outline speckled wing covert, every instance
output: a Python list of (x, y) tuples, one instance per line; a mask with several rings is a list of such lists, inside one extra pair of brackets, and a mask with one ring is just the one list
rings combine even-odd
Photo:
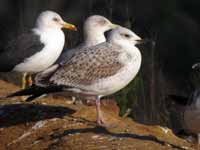
[(73, 57), (68, 61), (64, 63), (54, 71), (52, 72), (54, 73), (48, 73), (51, 75), (48, 77), (45, 75), (46, 80), (47, 79), (49, 80), (45, 82), (55, 85), (62, 85), (76, 87), (81, 87), (89, 85), (96, 81), (101, 79), (104, 78), (109, 77), (117, 73), (123, 66), (124, 65), (119, 62), (118, 58), (121, 50), (119, 46), (107, 43), (103, 43), (98, 45), (86, 48), (83, 48), (75, 53)]

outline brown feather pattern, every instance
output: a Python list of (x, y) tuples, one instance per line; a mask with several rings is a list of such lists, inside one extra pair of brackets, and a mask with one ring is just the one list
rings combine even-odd
[(100, 80), (100, 79), (112, 76), (118, 72), (123, 66), (118, 60), (119, 55), (121, 50), (119, 46), (107, 43), (104, 43), (99, 45), (87, 48), (84, 48), (79, 51), (67, 62), (63, 63), (61, 67), (51, 76), (50, 81), (51, 83), (61, 85), (75, 86), (75, 87), (79, 85), (89, 85), (96, 81), (96, 80)]

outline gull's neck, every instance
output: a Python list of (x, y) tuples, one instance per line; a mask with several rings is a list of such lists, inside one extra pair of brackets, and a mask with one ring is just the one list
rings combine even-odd
[[(40, 36), (40, 41), (46, 45), (46, 46), (55, 47), (50, 49), (59, 49), (60, 53), (62, 51), (64, 44), (65, 40), (65, 36), (63, 31), (59, 28), (34, 28), (32, 31), (36, 34)], [(60, 48), (55, 48), (57, 46)]]
[(192, 101), (192, 105), (194, 105), (195, 109), (199, 109), (200, 112), (200, 90), (198, 89), (199, 90), (195, 90), (194, 94), (193, 92)]
[(84, 44), (87, 46), (93, 46), (101, 43), (106, 41), (106, 39), (103, 32), (98, 32), (95, 30), (91, 30), (86, 33), (84, 33)]
[(109, 43), (113, 44), (121, 48), (118, 50), (121, 52), (121, 56), (119, 58), (120, 62), (124, 63), (125, 64), (134, 64), (136, 70), (139, 70), (141, 63), (141, 54), (139, 49), (133, 44), (128, 43), (125, 41), (118, 40), (114, 40), (114, 41), (111, 42), (111, 40)]
[(112, 44), (117, 45), (123, 49), (127, 50), (131, 50), (136, 48), (137, 50), (137, 47), (133, 44), (128, 43), (124, 41), (113, 38), (114, 39), (108, 39), (108, 42)]
[(199, 109), (200, 111), (200, 97), (198, 97), (195, 104), (197, 109)]

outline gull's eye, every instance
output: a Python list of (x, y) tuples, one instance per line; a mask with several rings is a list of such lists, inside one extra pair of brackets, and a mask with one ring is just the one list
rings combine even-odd
[(124, 37), (129, 38), (132, 36), (128, 34), (124, 34)]
[(108, 22), (106, 20), (102, 19), (101, 18), (98, 22), (98, 24), (103, 25), (104, 25)]
[(120, 35), (126, 38), (131, 38), (131, 35), (129, 34), (122, 34)]
[(59, 22), (59, 20), (56, 16), (55, 18), (54, 16), (53, 21), (58, 22)]

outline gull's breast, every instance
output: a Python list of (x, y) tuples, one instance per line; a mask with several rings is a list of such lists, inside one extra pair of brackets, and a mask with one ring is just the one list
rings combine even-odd
[(137, 52), (139, 53), (134, 53), (133, 57), (128, 57), (129, 61), (125, 62), (124, 66), (115, 74), (112, 76), (105, 78), (97, 80), (97, 82), (91, 85), (89, 88), (90, 89), (96, 92), (95, 94), (104, 96), (112, 94), (120, 90), (130, 83), (133, 80), (137, 74), (140, 68), (141, 64), (141, 55), (139, 51)]

